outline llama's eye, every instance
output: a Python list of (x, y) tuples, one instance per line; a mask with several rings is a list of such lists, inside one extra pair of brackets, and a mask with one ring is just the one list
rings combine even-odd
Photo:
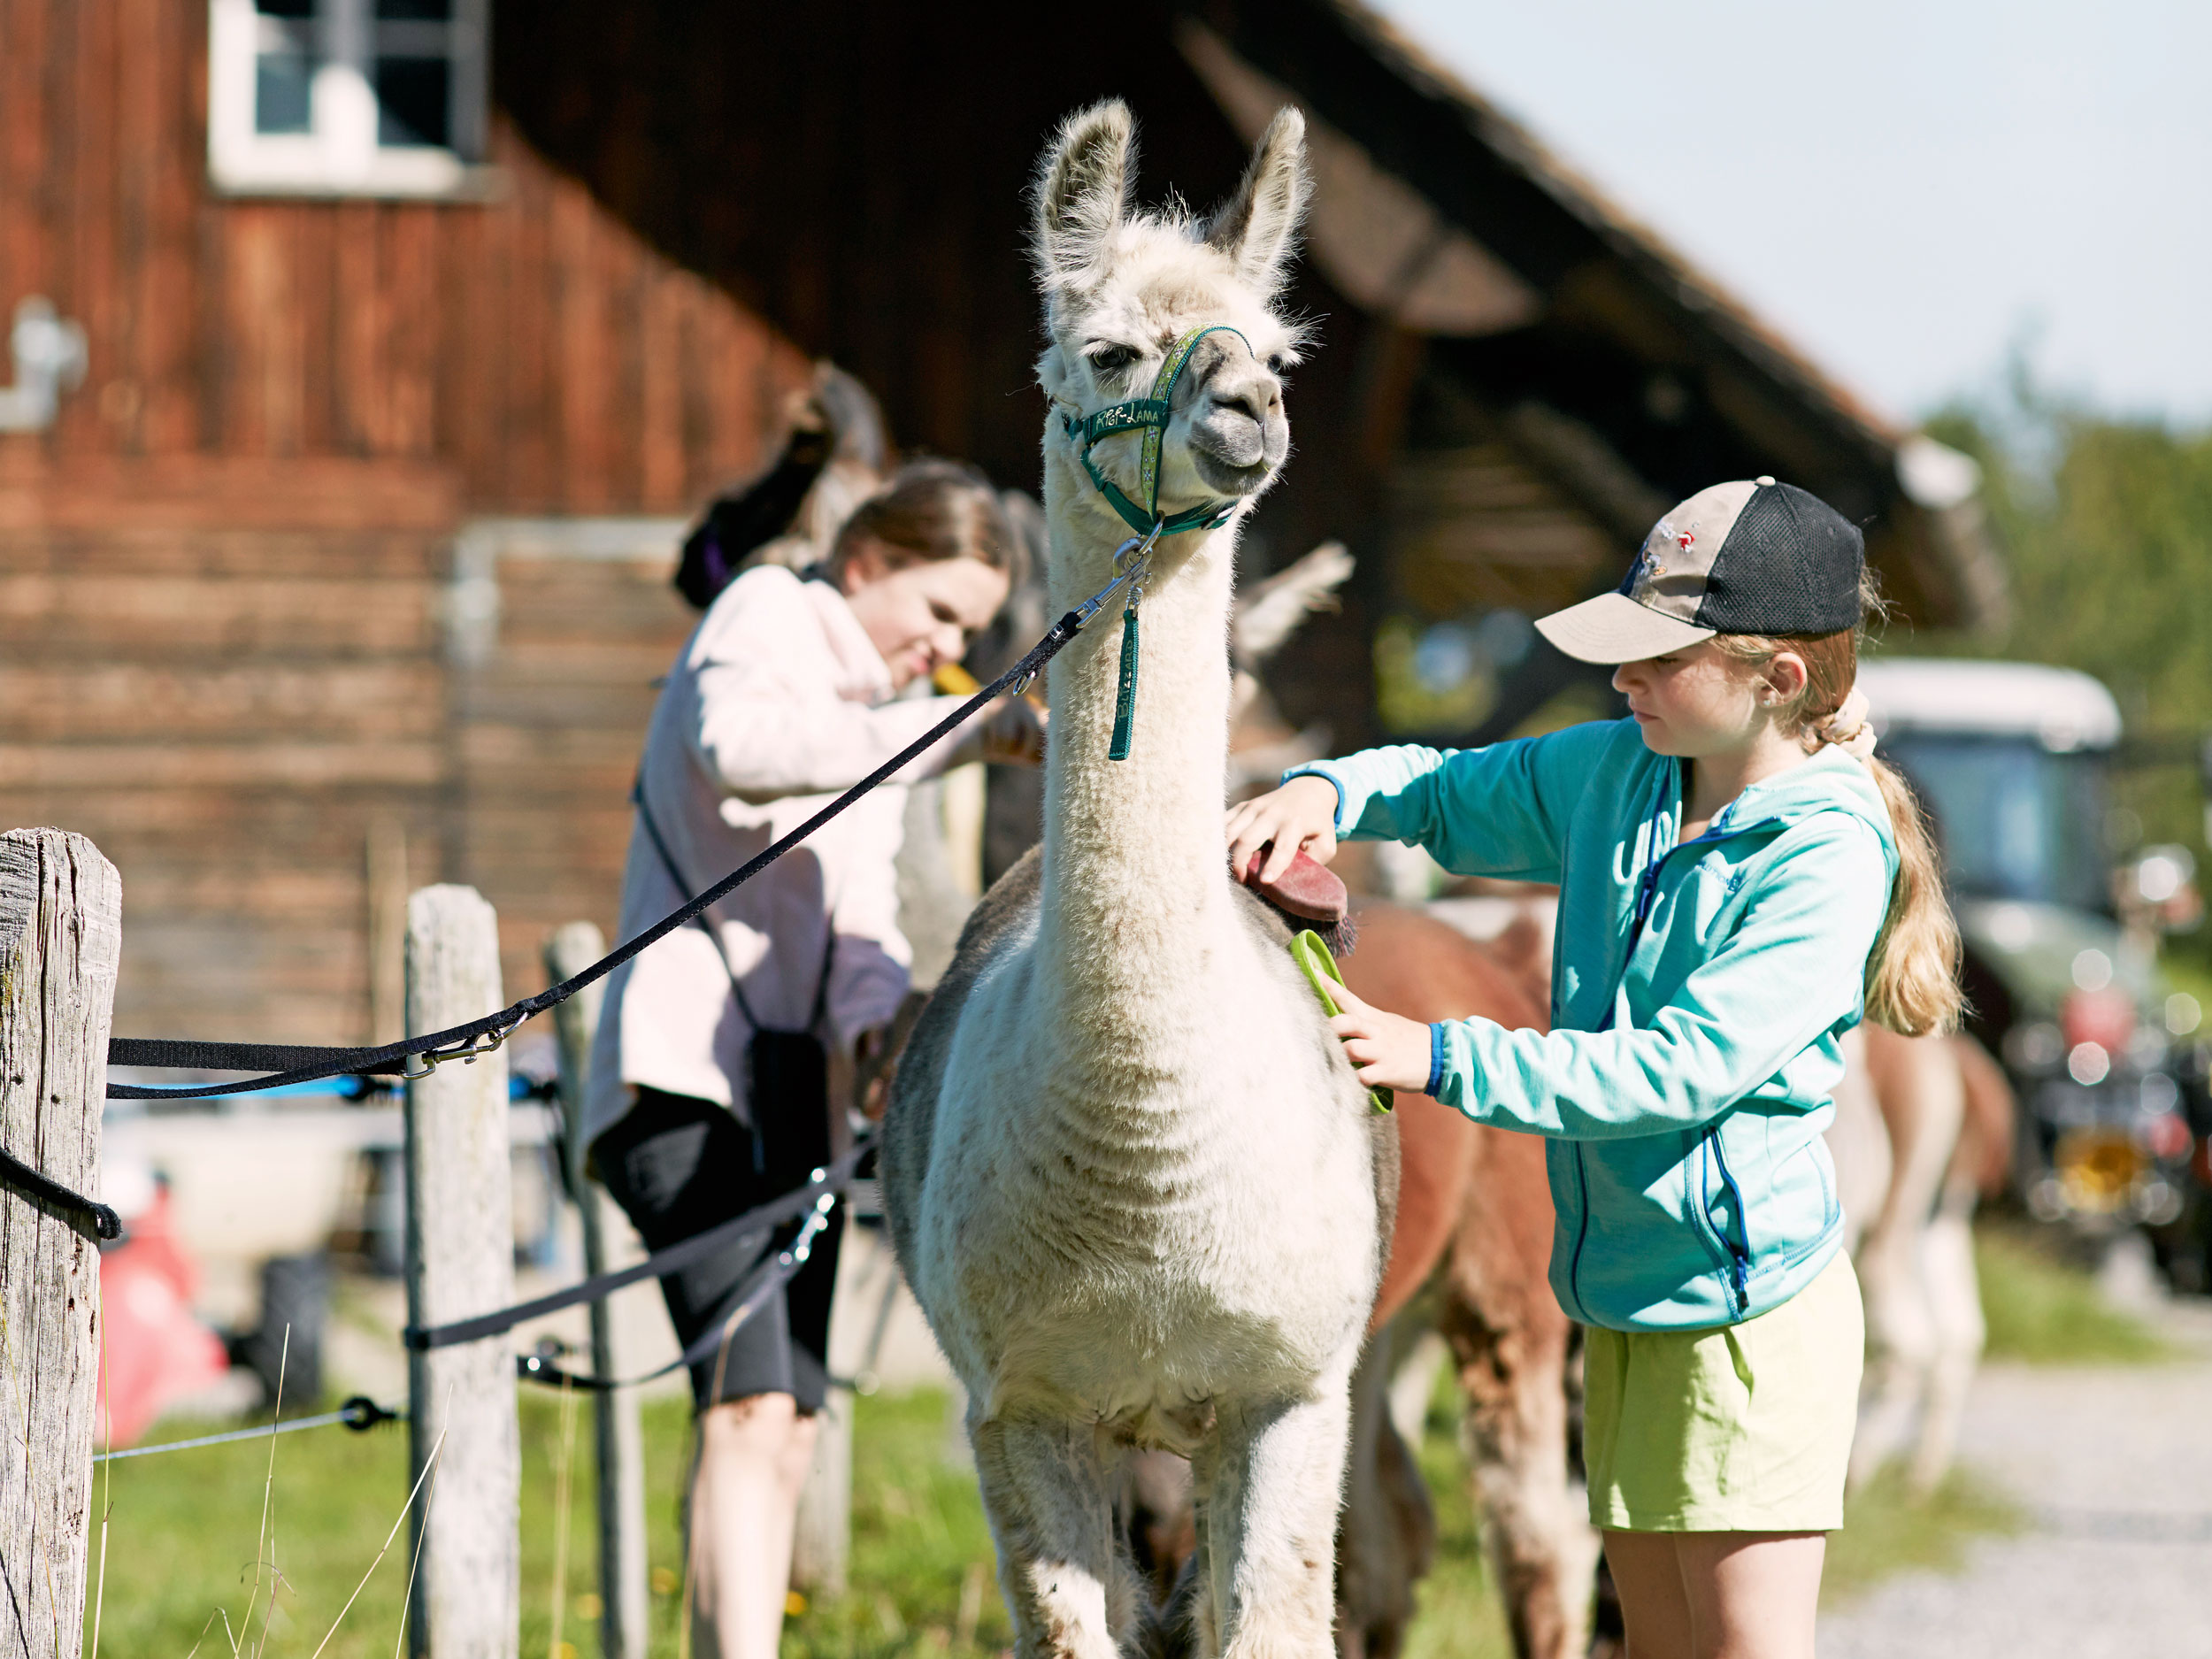
[(1095, 349), (1087, 355), (1094, 370), (1100, 374), (1115, 374), (1125, 369), (1136, 359), (1138, 354), (1134, 349), (1125, 345), (1109, 344)]
[(1286, 357), (1280, 351), (1270, 355), (1266, 360), (1266, 365), (1271, 372), (1279, 376), (1283, 373), (1288, 365)]

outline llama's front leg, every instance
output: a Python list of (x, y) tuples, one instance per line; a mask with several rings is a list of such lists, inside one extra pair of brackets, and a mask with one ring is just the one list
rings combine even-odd
[(1348, 1441), (1348, 1383), (1354, 1354), (1348, 1353), (1307, 1398), (1224, 1403), (1217, 1417), (1218, 1446), (1202, 1500), (1210, 1622), (1224, 1659), (1333, 1659), (1334, 1544)]
[(1018, 1659), (1116, 1659), (1118, 1634), (1134, 1620), (1133, 1577), (1117, 1552), (1110, 1502), (1094, 1425), (1087, 1423), (971, 1418), (970, 1428), (981, 1493), (998, 1551), (1001, 1586), (1013, 1620)]

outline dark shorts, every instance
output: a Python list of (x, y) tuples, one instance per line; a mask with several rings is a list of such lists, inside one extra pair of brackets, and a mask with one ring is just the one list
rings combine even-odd
[[(753, 1131), (723, 1105), (641, 1087), (633, 1110), (592, 1142), (592, 1161), (601, 1179), (652, 1251), (677, 1243), (804, 1185), (812, 1169), (829, 1163), (828, 1122), (774, 1125), (757, 1151)], [(695, 1408), (771, 1392), (791, 1394), (803, 1413), (820, 1410), (828, 1388), (827, 1336), (844, 1211), (841, 1205), (832, 1211), (803, 1268), (735, 1330), (726, 1344), (691, 1366)], [(762, 1260), (788, 1243), (801, 1225), (793, 1221), (765, 1242), (746, 1236), (659, 1281), (679, 1341), (686, 1349), (729, 1310), (735, 1294)]]

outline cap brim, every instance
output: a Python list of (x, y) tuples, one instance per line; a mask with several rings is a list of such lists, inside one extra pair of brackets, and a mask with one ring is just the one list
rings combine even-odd
[(1618, 592), (1600, 595), (1537, 620), (1534, 626), (1544, 638), (1563, 654), (1588, 664), (1614, 664), (1640, 660), (1678, 650), (1712, 637), (1717, 631), (1684, 622), (1637, 603)]

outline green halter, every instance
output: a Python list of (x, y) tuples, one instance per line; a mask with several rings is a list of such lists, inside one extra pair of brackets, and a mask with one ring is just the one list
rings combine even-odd
[[(1158, 509), (1163, 435), (1172, 417), (1172, 390), (1202, 338), (1214, 332), (1229, 332), (1243, 341), (1241, 332), (1228, 325), (1209, 325), (1191, 330), (1178, 339), (1163, 363), (1149, 397), (1107, 406), (1084, 418), (1071, 414), (1063, 419), (1067, 435), (1077, 444), (1079, 457), (1095, 487), (1126, 524), (1141, 535), (1171, 534), (1192, 529), (1213, 529), (1226, 522), (1235, 507), (1234, 502), (1208, 503), (1163, 517)], [(1147, 505), (1141, 510), (1102, 473), (1090, 455), (1093, 446), (1104, 437), (1141, 429), (1143, 433), (1140, 477)]]

